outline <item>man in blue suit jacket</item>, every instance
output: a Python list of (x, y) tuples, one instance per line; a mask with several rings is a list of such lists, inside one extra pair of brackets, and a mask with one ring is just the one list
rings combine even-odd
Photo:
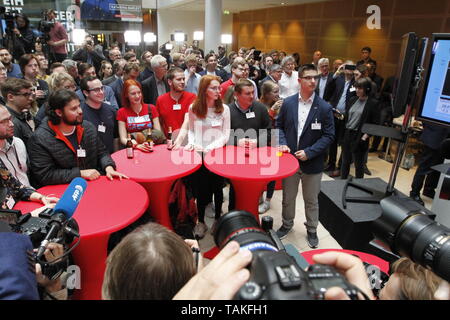
[(315, 92), (318, 75), (316, 67), (310, 63), (301, 67), (298, 73), (299, 77), (300, 93), (285, 98), (275, 125), (279, 131), (279, 142), (281, 151), (293, 154), (299, 160), (300, 168), (294, 175), (283, 180), (282, 220), (283, 224), (276, 234), (283, 239), (291, 230), (294, 224), (296, 200), (300, 179), (302, 183), (303, 196), (305, 205), (307, 236), (308, 245), (312, 248), (316, 248), (318, 244), (317, 230), (319, 214), (318, 196), (320, 189), (324, 158), (328, 148), (335, 138), (334, 120), (331, 106), (318, 96)]
[(203, 76), (209, 73), (213, 73), (217, 76), (221, 78), (221, 83), (228, 80), (229, 78), (227, 72), (223, 70), (217, 68), (217, 58), (215, 54), (214, 53), (210, 53), (206, 55), (205, 59), (206, 65), (206, 69), (198, 73), (202, 76)]

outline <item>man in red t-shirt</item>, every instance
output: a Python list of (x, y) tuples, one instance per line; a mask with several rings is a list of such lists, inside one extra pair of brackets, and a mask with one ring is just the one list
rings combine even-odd
[(162, 129), (166, 137), (168, 136), (168, 130), (170, 126), (173, 132), (176, 130), (180, 129), (190, 106), (196, 98), (195, 94), (185, 91), (185, 78), (184, 71), (178, 67), (172, 67), (167, 74), (167, 79), (170, 89), (170, 91), (158, 97), (156, 103), (156, 108), (159, 114), (159, 118)]
[(63, 25), (58, 21), (56, 21), (56, 15), (55, 10), (51, 9), (47, 11), (47, 17), (48, 21), (53, 21), (54, 25), (51, 29), (49, 33), (50, 40), (47, 42), (51, 49), (52, 56), (50, 58), (50, 64), (54, 62), (61, 62), (66, 59), (67, 55), (67, 50), (66, 45), (69, 39), (67, 32)]
[(239, 79), (244, 78), (245, 74), (245, 66), (246, 62), (245, 59), (237, 57), (234, 61), (231, 66), (232, 77), (227, 81), (223, 82), (220, 87), (221, 93), (221, 98), (224, 99), (225, 95), (226, 94), (229, 87), (235, 85)]

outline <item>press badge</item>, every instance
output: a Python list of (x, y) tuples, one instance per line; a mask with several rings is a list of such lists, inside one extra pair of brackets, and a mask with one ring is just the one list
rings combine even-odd
[(181, 104), (174, 104), (173, 106), (173, 110), (181, 110)]
[(312, 123), (312, 130), (321, 130), (321, 123), (318, 123), (316, 118), (316, 122)]
[(356, 90), (356, 88), (352, 86), (349, 90), (351, 92), (355, 92)]
[(7, 201), (6, 204), (8, 208), (8, 209), (12, 210), (10, 209), (14, 209), (13, 208), (16, 203), (16, 202), (12, 196), (9, 196)]
[(86, 150), (85, 150), (81, 148), (80, 148), (78, 149), (77, 150), (77, 157), (80, 158), (85, 158), (86, 156)]
[(98, 125), (98, 131), (104, 133), (106, 132), (106, 127), (102, 124), (104, 123)]
[(212, 120), (212, 127), (220, 127), (222, 124), (222, 120)]
[(247, 113), (246, 114), (246, 118), (249, 119), (255, 118), (255, 113), (253, 112), (249, 112)]

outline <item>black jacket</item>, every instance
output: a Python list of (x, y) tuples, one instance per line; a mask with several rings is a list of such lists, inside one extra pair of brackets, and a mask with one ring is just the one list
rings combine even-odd
[[(365, 123), (378, 124), (378, 112), (377, 114), (378, 109), (379, 101), (373, 98), (369, 97), (364, 107), (363, 114), (362, 112), (361, 120), (358, 126), (358, 132), (356, 141), (360, 141), (363, 135), (362, 128)], [(350, 99), (348, 106), (347, 104), (344, 120), (346, 126), (347, 125), (349, 112), (354, 103), (359, 99), (356, 95)], [(368, 148), (369, 139), (366, 139), (366, 141), (360, 143), (359, 146), (364, 148)], [(354, 144), (355, 149), (359, 144)]]
[(84, 120), (81, 126), (84, 130), (82, 136), (80, 145), (86, 152), (86, 158), (78, 158), (76, 152), (69, 148), (67, 144), (56, 136), (56, 132), (51, 129), (48, 122), (42, 123), (29, 140), (27, 148), (31, 166), (31, 173), (38, 188), (46, 185), (65, 184), (69, 183), (76, 177), (81, 177), (80, 170), (89, 169), (96, 169), (103, 174), (106, 167), (111, 166), (115, 168), (115, 164), (105, 147), (98, 136), (97, 131), (93, 124)]
[[(73, 54), (72, 58), (74, 61), (78, 61), (86, 63), (88, 59), (88, 52), (85, 48), (81, 48), (76, 51)], [(97, 75), (100, 70), (101, 66), (101, 62), (105, 59), (101, 56), (94, 50), (90, 52), (94, 68), (95, 68)]]
[[(33, 134), (33, 130), (27, 122), (26, 119), (26, 115), (23, 113), (19, 113), (7, 106), (6, 107), (12, 116), (12, 120), (14, 124), (14, 136), (20, 138), (25, 144), (26, 145), (28, 140), (32, 135)], [(34, 117), (30, 115), (31, 117), (35, 122), (35, 126), (36, 128), (39, 124), (39, 120), (38, 122)]]
[[(142, 84), (143, 95), (144, 103), (156, 105), (156, 101), (158, 97), (158, 93), (155, 76), (154, 75), (149, 78), (143, 81)], [(169, 86), (166, 80), (164, 80), (164, 81), (166, 88), (166, 92), (169, 92), (170, 90)]]

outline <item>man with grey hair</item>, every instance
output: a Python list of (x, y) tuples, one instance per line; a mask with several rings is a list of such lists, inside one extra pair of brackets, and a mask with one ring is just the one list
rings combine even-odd
[(320, 74), (320, 78), (318, 79), (318, 83), (316, 89), (316, 94), (317, 94), (323, 99), (328, 102), (330, 100), (332, 93), (333, 95), (333, 90), (332, 85), (329, 84), (332, 83), (333, 79), (333, 75), (330, 71), (329, 60), (328, 58), (321, 58), (318, 62), (318, 67)]
[(81, 81), (79, 75), (78, 71), (77, 62), (71, 59), (65, 59), (62, 63), (66, 69), (68, 74), (71, 75), (75, 81), (78, 88)]
[(122, 57), (120, 50), (118, 48), (114, 48), (110, 50), (109, 51), (109, 59), (112, 64), (118, 59), (121, 59)]
[(273, 83), (278, 83), (280, 80), (282, 76), (283, 71), (282, 67), (278, 64), (272, 64), (268, 70), (267, 69), (268, 75), (259, 82), (260, 88), (264, 82), (269, 81), (269, 80), (275, 82)]
[(161, 55), (155, 55), (151, 60), (151, 67), (154, 73), (154, 75), (142, 82), (142, 88), (144, 99), (144, 103), (151, 104), (155, 105), (158, 97), (166, 93), (170, 90), (166, 77), (168, 64), (166, 59)]
[(298, 72), (294, 70), (295, 68), (295, 61), (292, 56), (288, 56), (283, 59), (281, 65), (283, 69), (283, 73), (280, 80), (279, 80), (278, 84), (280, 88), (280, 98), (284, 99), (287, 97), (295, 94), (299, 92)]

